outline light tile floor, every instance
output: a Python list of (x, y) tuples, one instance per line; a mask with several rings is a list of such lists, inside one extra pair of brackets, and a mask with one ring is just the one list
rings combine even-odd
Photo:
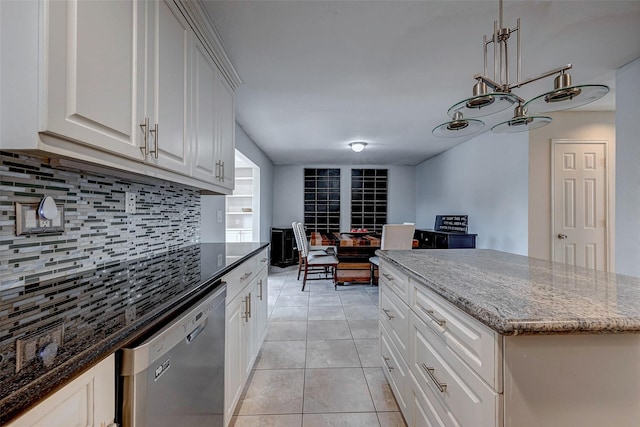
[(406, 426), (380, 365), (378, 354), (378, 288), (367, 285), (340, 286), (335, 291), (331, 280), (308, 281), (304, 292), (300, 291), (303, 283), (296, 279), (297, 267), (282, 268), (271, 267), (269, 275), (269, 322), (266, 338), (238, 406), (231, 425), (237, 427), (376, 427), (402, 427)]

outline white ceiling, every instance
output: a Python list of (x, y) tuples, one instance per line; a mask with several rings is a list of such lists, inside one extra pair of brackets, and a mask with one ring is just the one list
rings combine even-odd
[[(226, 1), (204, 0), (204, 4), (243, 82), (236, 92), (236, 119), (250, 137), (277, 164), (362, 164), (413, 165), (463, 142), (469, 138), (435, 138), (430, 130), (449, 119), (446, 113), (451, 105), (471, 95), (474, 74), (483, 72), (482, 36), (493, 32), (493, 21), (498, 19), (498, 0), (449, 1), (357, 1), (302, 0), (298, 1), (242, 0)], [(513, 0), (504, 3), (504, 25), (512, 28), (520, 16), (522, 29), (523, 79), (568, 64), (573, 63), (573, 84), (600, 83), (613, 85), (616, 69), (640, 56), (640, 0), (628, 1), (562, 0), (552, 1)], [(553, 78), (548, 78), (514, 91), (527, 100), (552, 88)], [(613, 92), (587, 109), (613, 110), (616, 101)], [(348, 150), (348, 142), (364, 139), (369, 144), (364, 152), (356, 154)], [(515, 57), (515, 36), (509, 53)], [(484, 119), (487, 124), (497, 123), (498, 118)], [(501, 118), (507, 120), (511, 112), (506, 110)]]

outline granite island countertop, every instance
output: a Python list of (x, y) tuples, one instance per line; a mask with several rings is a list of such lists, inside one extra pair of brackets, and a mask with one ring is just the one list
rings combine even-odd
[[(108, 263), (96, 269), (57, 278), (10, 288), (0, 288), (0, 425), (3, 425), (83, 372), (126, 344), (138, 339), (178, 315), (203, 296), (217, 287), (222, 276), (266, 247), (269, 243), (248, 242), (244, 243), (211, 243), (195, 244), (156, 255), (152, 255), (125, 262)], [(16, 340), (60, 324), (64, 325), (63, 343), (50, 367), (34, 359), (16, 373)]]
[(424, 250), (379, 250), (375, 253), (408, 274), (412, 280), (417, 280), (452, 304), (497, 332), (506, 335), (531, 334), (565, 334), (594, 333), (599, 334), (640, 333), (640, 278), (592, 270), (488, 249), (468, 249), (438, 250), (428, 249)]

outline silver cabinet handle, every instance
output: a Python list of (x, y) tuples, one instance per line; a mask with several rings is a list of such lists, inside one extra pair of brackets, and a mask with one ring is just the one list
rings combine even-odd
[(247, 297), (248, 305), (248, 318), (251, 318), (252, 312), (251, 314), (252, 310), (251, 297), (251, 293), (249, 293)]
[(383, 273), (383, 275), (387, 280), (392, 281), (394, 280), (394, 278), (388, 274), (387, 273)]
[(224, 161), (221, 161), (221, 179), (223, 183), (224, 181)]
[(216, 174), (215, 178), (218, 180), (222, 179), (221, 178), (221, 161), (217, 161), (216, 164)]
[(389, 314), (390, 310), (386, 309), (383, 308), (382, 310), (386, 315), (388, 318), (388, 320), (391, 320), (395, 317)]
[(145, 156), (149, 154), (148, 134), (149, 128), (149, 118), (147, 117), (146, 116), (143, 123), (139, 125), (141, 129), (143, 132), (143, 137), (144, 145), (140, 147), (141, 151), (143, 152)]
[(150, 129), (149, 132), (154, 134), (155, 140), (155, 146), (154, 150), (152, 154), (154, 155), (155, 159), (158, 159), (159, 145), (159, 126), (157, 122), (154, 127), (154, 129)]
[(441, 393), (445, 393), (446, 392), (447, 384), (439, 382), (436, 378), (434, 373), (435, 369), (436, 368), (430, 368), (426, 366), (423, 362), (422, 367), (425, 370), (429, 376)]
[(391, 366), (390, 366), (388, 362), (389, 362), (390, 358), (388, 358), (384, 356), (382, 356), (385, 364), (389, 372), (391, 372), (394, 368)]
[(243, 313), (241, 317), (246, 321), (244, 322), (248, 322), (248, 317), (249, 313), (248, 308), (248, 303), (249, 305), (246, 295), (243, 300), (244, 305), (244, 309)]
[(252, 274), (252, 272), (248, 272), (246, 273), (240, 277), (241, 282), (242, 281), (245, 280), (251, 276)]
[(262, 264), (263, 263), (269, 260), (268, 259), (268, 258), (265, 257), (261, 259)]
[(557, 235), (557, 238), (563, 240), (563, 239), (567, 239), (569, 237), (565, 234), (563, 234), (561, 233)]
[(263, 299), (263, 281), (261, 278), (258, 283), (260, 293), (259, 294), (258, 298), (262, 301)]
[(434, 311), (432, 310), (427, 310), (421, 307), (421, 310), (427, 314), (431, 319), (441, 327), (443, 327), (447, 321), (439, 319), (434, 315)]

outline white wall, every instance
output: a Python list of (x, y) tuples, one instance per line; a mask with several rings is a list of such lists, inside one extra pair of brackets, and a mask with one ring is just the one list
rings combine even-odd
[[(235, 135), (235, 148), (260, 168), (260, 241), (270, 242), (270, 230), (273, 216), (274, 172), (274, 166), (271, 161), (249, 137), (240, 126), (236, 124)], [(225, 196), (201, 196), (201, 242), (225, 242), (225, 222), (217, 223), (216, 216), (218, 210), (225, 211)]]
[(416, 221), (417, 228), (433, 228), (436, 214), (469, 214), (469, 233), (477, 233), (477, 247), (495, 249), (527, 256), (528, 245), (528, 133), (520, 133), (509, 135), (498, 135), (487, 132), (473, 139), (418, 165), (416, 173)]
[(618, 70), (616, 76), (616, 218), (616, 273), (640, 277), (640, 58)]
[(260, 168), (260, 240), (268, 243), (271, 239), (271, 229), (273, 214), (274, 196), (274, 164), (266, 155), (245, 132), (240, 126), (236, 124), (236, 132), (235, 137), (236, 149), (238, 150)]
[[(552, 168), (551, 161), (552, 139), (595, 140), (607, 141), (609, 150), (608, 154), (610, 170), (615, 171), (615, 112), (592, 112), (567, 111), (548, 114), (553, 118), (552, 124), (529, 133), (529, 256), (543, 259), (551, 260), (552, 231), (551, 226), (552, 219), (551, 204), (551, 184)], [(615, 212), (615, 195), (611, 195), (611, 212)], [(610, 188), (614, 189), (614, 182), (609, 182)], [(611, 225), (614, 228), (613, 221)]]
[(277, 165), (274, 169), (274, 203), (273, 226), (291, 226), (292, 221), (303, 221), (303, 200), (304, 168), (341, 168), (341, 231), (348, 231), (350, 227), (350, 211), (351, 195), (350, 190), (351, 168), (381, 168), (388, 169), (388, 203), (387, 222), (392, 223), (415, 222), (416, 203), (414, 198), (416, 185), (414, 166), (390, 166), (368, 165), (346, 166), (324, 165)]

